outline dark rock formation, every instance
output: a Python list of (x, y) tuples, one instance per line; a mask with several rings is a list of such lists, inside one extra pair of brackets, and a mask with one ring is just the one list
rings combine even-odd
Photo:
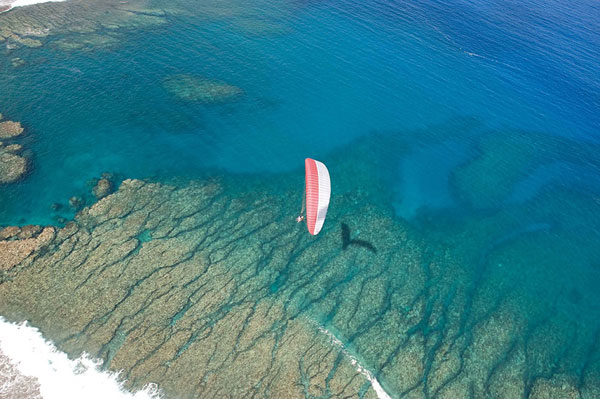
[(106, 178), (100, 178), (96, 184), (93, 189), (93, 193), (96, 197), (97, 199), (101, 199), (108, 195), (112, 193), (112, 183)]

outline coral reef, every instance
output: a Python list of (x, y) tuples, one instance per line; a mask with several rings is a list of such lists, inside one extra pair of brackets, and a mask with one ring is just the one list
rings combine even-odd
[(47, 244), (54, 238), (55, 229), (51, 227), (42, 228), (38, 226), (26, 226), (22, 228), (14, 227), (8, 227), (0, 231), (0, 236), (4, 240), (0, 242), (0, 269), (5, 271), (20, 263), (34, 252)]
[(26, 174), (27, 170), (27, 163), (26, 159), (18, 155), (8, 152), (4, 152), (0, 147), (0, 184), (11, 183), (19, 180)]
[(9, 121), (0, 122), (0, 139), (4, 139), (13, 138), (18, 136), (22, 134), (24, 130), (19, 122)]
[(183, 74), (175, 74), (164, 79), (163, 86), (168, 92), (177, 98), (186, 101), (197, 101), (208, 104), (213, 103), (218, 103), (231, 100), (236, 98), (243, 94), (243, 91), (239, 88), (217, 80), (211, 80), (198, 76)]
[[(516, 208), (451, 224), (441, 219), (435, 231), (417, 231), (394, 216), (386, 201), (371, 197), (382, 182), (366, 156), (365, 164), (357, 165), (354, 151), (373, 154), (357, 144), (332, 157), (332, 173), (339, 177), (323, 234), (313, 237), (293, 221), (299, 192), (287, 176), (264, 178), (226, 176), (200, 181), (165, 184), (126, 179), (116, 192), (81, 210), (63, 229), (20, 239), (14, 231), (4, 245), (37, 239), (5, 273), (0, 288), (0, 313), (13, 320), (28, 319), (73, 356), (85, 350), (103, 359), (105, 368), (120, 370), (131, 388), (155, 381), (167, 395), (196, 397), (257, 395), (267, 397), (376, 397), (363, 367), (371, 371), (394, 397), (552, 397), (575, 394), (588, 399), (600, 395), (600, 353), (598, 346), (598, 311), (588, 303), (599, 303), (577, 283), (584, 273), (588, 281), (597, 281), (598, 270), (582, 269), (575, 278), (573, 267), (583, 259), (597, 257), (597, 235), (564, 248), (589, 247), (575, 259), (573, 250), (555, 262), (546, 252), (521, 250), (523, 245), (552, 248), (568, 238), (564, 235), (549, 236), (545, 220), (557, 203), (571, 203), (563, 225), (566, 232), (577, 211), (600, 216), (599, 202), (575, 199), (569, 191), (543, 191), (533, 199), (540, 223), (525, 227), (519, 223), (531, 208)], [(366, 191), (352, 190), (359, 179)], [(561, 266), (571, 261), (569, 273)]]
[(215, 20), (227, 20), (233, 28), (251, 35), (263, 35), (284, 34), (289, 31), (283, 21), (293, 15), (293, 7), (278, 9), (259, 1), (252, 4), (244, 3), (235, 0), (219, 1), (206, 1), (201, 4), (187, 0), (175, 0), (167, 2), (159, 2), (148, 0), (72, 0), (64, 2), (42, 3), (13, 9), (5, 13), (0, 4), (0, 43), (5, 43), (7, 50), (13, 50), (23, 47), (41, 47), (46, 43), (49, 36), (60, 35), (65, 36), (52, 44), (63, 50), (91, 50), (112, 47), (121, 42), (123, 36), (131, 29), (147, 29), (166, 24), (169, 16), (198, 16)]
[(21, 150), (21, 146), (19, 144), (5, 145), (0, 141), (0, 184), (11, 183), (19, 180), (27, 173), (28, 163), (25, 157), (18, 154)]
[(88, 33), (84, 34), (72, 35), (66, 38), (63, 38), (53, 42), (52, 45), (64, 51), (90, 51), (100, 49), (107, 49), (116, 46), (120, 41), (118, 35), (111, 33), (98, 34), (96, 33)]
[[(15, 143), (9, 144), (0, 140), (0, 184), (12, 183), (17, 181), (24, 177), (28, 170), (28, 160), (20, 154), (24, 148), (19, 144)], [(0, 123), (0, 139), (12, 140), (17, 137), (21, 136), (24, 130), (19, 122), (5, 121)], [(4, 116), (0, 113), (0, 122)]]
[(41, 47), (44, 43), (47, 36), (59, 34), (81, 34), (73, 39), (64, 39), (63, 47), (59, 42), (59, 47), (72, 48), (100, 46), (106, 46), (108, 40), (112, 45), (116, 40), (110, 32), (103, 32), (107, 30), (114, 30), (122, 28), (141, 28), (159, 25), (166, 23), (164, 11), (150, 8), (148, 0), (131, 0), (127, 2), (117, 1), (102, 1), (98, 0), (86, 1), (73, 1), (54, 3), (43, 3), (21, 8), (16, 8), (2, 15), (0, 19), (0, 42), (6, 41), (7, 48), (14, 49), (21, 46), (32, 47)]
[(538, 168), (554, 163), (569, 163), (582, 164), (594, 169), (596, 172), (600, 171), (600, 163), (597, 156), (600, 147), (592, 143), (586, 144), (557, 136), (534, 132), (516, 131), (508, 131), (500, 132), (489, 132), (478, 139), (476, 144), (479, 154), (476, 158), (456, 169), (451, 178), (451, 183), (455, 194), (459, 200), (472, 207), (480, 209), (498, 206), (509, 197), (517, 183), (534, 172)]
[(98, 180), (98, 181), (92, 190), (94, 195), (97, 199), (101, 199), (113, 192), (112, 182), (106, 177), (104, 177)]
[[(283, 303), (269, 296), (269, 281), (275, 270), (266, 267), (259, 260), (262, 254), (280, 268), (285, 266), (282, 254), (292, 249), (293, 241), (280, 248), (269, 249), (267, 243), (280, 235), (300, 236), (296, 225), (287, 222), (284, 226), (262, 220), (255, 215), (270, 211), (268, 199), (225, 197), (221, 182), (194, 183), (183, 189), (127, 179), (118, 191), (83, 211), (40, 250), (19, 257), (19, 267), (10, 264), (10, 279), (0, 286), (4, 314), (11, 314), (24, 303), (17, 299), (3, 296), (30, 277), (28, 263), (44, 276), (32, 283), (36, 288), (31, 303), (39, 312), (29, 315), (32, 323), (39, 324), (57, 317), (62, 319), (47, 331), (63, 348), (73, 353), (88, 349), (105, 359), (107, 367), (124, 370), (129, 383), (134, 387), (153, 379), (166, 393), (216, 395), (225, 389), (234, 397), (256, 389), (271, 397), (299, 397), (304, 393), (349, 395), (363, 390), (367, 397), (375, 397), (366, 379), (338, 349), (330, 347), (327, 336), (299, 318), (292, 318)], [(44, 295), (53, 308), (49, 313), (37, 306)], [(64, 288), (73, 294), (58, 305), (57, 300)], [(5, 245), (30, 244), (27, 240), (2, 241)], [(148, 231), (152, 231), (149, 238), (139, 239)], [(54, 262), (60, 267), (43, 266)], [(232, 250), (238, 253), (229, 259)]]

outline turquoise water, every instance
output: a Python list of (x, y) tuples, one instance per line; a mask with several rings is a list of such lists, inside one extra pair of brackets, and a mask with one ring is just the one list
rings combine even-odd
[[(240, 24), (238, 18), (170, 15), (165, 25), (128, 31), (117, 46), (86, 51), (65, 51), (52, 44), (72, 34), (51, 35), (42, 49), (20, 49), (0, 58), (0, 110), (8, 119), (19, 120), (27, 128), (23, 142), (32, 154), (32, 172), (19, 183), (0, 187), (0, 225), (60, 225), (74, 215), (66, 203), (72, 195), (84, 196), (92, 204), (91, 181), (107, 171), (121, 178), (198, 178), (221, 173), (269, 179), (281, 173), (297, 174), (301, 186), (303, 158), (309, 156), (323, 161), (331, 167), (334, 198), (336, 194), (336, 173), (348, 189), (348, 173), (328, 161), (356, 155), (354, 147), (379, 140), (386, 144), (369, 146), (369, 160), (356, 159), (356, 164), (376, 169), (388, 193), (357, 177), (352, 183), (393, 210), (393, 215), (418, 231), (423, 242), (443, 246), (456, 258), (456, 274), (466, 273), (467, 294), (480, 288), (479, 280), (494, 275), (494, 281), (515, 285), (517, 294), (553, 303), (539, 312), (563, 310), (575, 321), (585, 320), (584, 337), (599, 329), (597, 284), (600, 280), (600, 221), (597, 210), (600, 193), (600, 112), (600, 41), (597, 4), (588, 0), (568, 8), (558, 2), (397, 2), (388, 0), (369, 3), (354, 1), (261, 3), (248, 12), (254, 25)], [(219, 80), (243, 89), (243, 95), (232, 100), (210, 104), (180, 100), (162, 86), (165, 78), (174, 74), (191, 74)], [(585, 369), (596, 360), (569, 358), (568, 370)], [(9, 64), (15, 55), (28, 63), (17, 69)], [(501, 294), (488, 287), (491, 302)], [(467, 300), (462, 312), (469, 315), (472, 304)], [(52, 210), (52, 203), (63, 204), (59, 210)], [(322, 315), (325, 326), (332, 317)], [(530, 318), (537, 320), (537, 307)]]
[[(463, 19), (448, 28), (455, 10), (436, 4), (433, 15), (427, 3), (414, 5), (383, 3), (367, 7), (351, 3), (316, 5), (283, 4), (287, 11), (272, 32), (251, 33), (231, 28), (230, 22), (173, 18), (168, 25), (142, 32), (132, 32), (117, 49), (65, 53), (48, 45), (36, 51), (21, 50), (29, 64), (21, 69), (12, 69), (5, 58), (0, 105), (5, 115), (22, 122), (28, 130), (35, 159), (32, 174), (20, 185), (4, 188), (0, 220), (6, 224), (49, 223), (49, 205), (88, 191), (84, 182), (107, 170), (127, 176), (192, 175), (209, 166), (237, 172), (278, 171), (297, 168), (304, 156), (324, 157), (328, 152), (372, 131), (403, 137), (408, 132), (441, 125), (460, 117), (474, 118), (485, 129), (506, 128), (532, 130), (593, 140), (598, 124), (597, 115), (582, 108), (592, 106), (595, 92), (584, 84), (593, 101), (585, 101), (572, 91), (566, 98), (559, 93), (548, 95), (545, 86), (530, 79), (528, 69), (536, 70), (544, 55), (516, 68), (507, 66), (520, 51), (498, 54), (497, 46), (485, 46), (470, 36)], [(397, 182), (408, 208), (399, 213), (409, 215), (421, 205), (451, 205), (451, 199), (443, 186), (450, 167), (469, 158), (464, 149), (448, 148), (415, 154), (416, 160), (407, 159), (415, 182)], [(219, 79), (242, 88), (246, 94), (235, 103), (212, 105), (185, 103), (170, 96), (160, 83), (172, 73), (189, 73)], [(461, 135), (458, 147), (468, 145), (475, 132), (466, 133), (460, 124), (446, 128), (445, 136)], [(493, 26), (481, 34), (503, 33)], [(466, 15), (476, 19), (476, 8)], [(532, 58), (540, 48), (529, 49)], [(431, 173), (439, 175), (434, 179), (424, 178)]]

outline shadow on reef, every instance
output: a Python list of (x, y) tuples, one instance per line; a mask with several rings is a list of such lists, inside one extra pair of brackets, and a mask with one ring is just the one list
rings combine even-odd
[(341, 226), (342, 232), (341, 232), (343, 248), (345, 250), (351, 245), (361, 247), (366, 249), (376, 254), (377, 250), (374, 245), (369, 242), (365, 240), (355, 239), (351, 239), (351, 235), (349, 226), (345, 223), (342, 223)]

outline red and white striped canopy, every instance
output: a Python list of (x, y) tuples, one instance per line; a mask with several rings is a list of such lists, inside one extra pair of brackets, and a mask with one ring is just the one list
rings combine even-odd
[(330, 198), (330, 178), (328, 170), (324, 164), (313, 159), (307, 158), (305, 160), (306, 218), (307, 226), (310, 234), (315, 235), (319, 233), (325, 220)]

